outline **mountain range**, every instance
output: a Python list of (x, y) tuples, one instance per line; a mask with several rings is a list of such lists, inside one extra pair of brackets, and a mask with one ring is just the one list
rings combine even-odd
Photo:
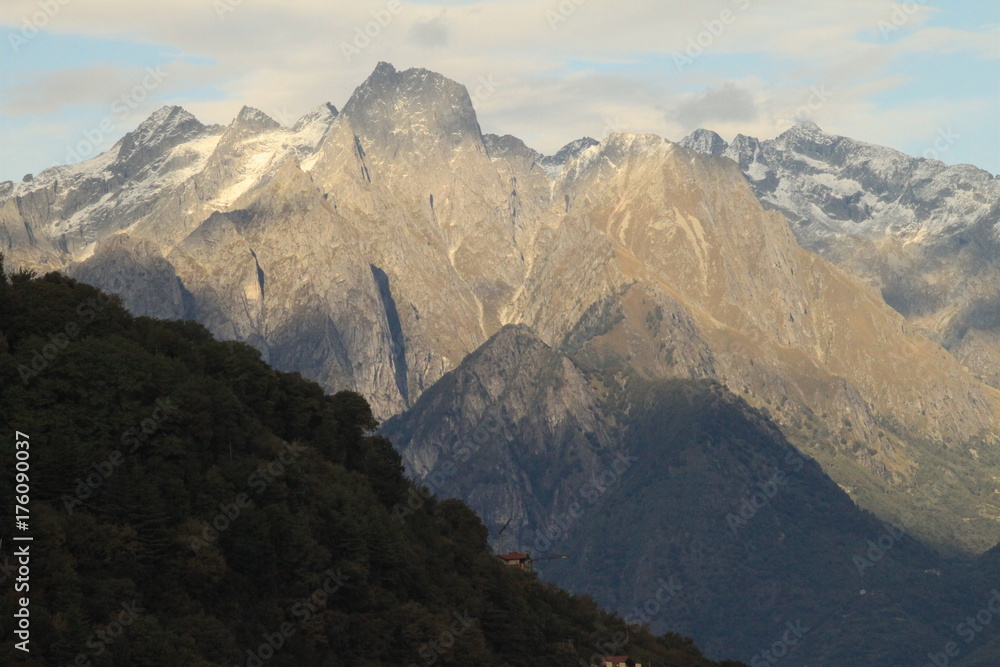
[[(983, 381), (998, 387), (1000, 311), (1000, 178), (971, 165), (948, 166), (935, 159), (911, 157), (894, 150), (824, 133), (814, 124), (806, 121), (795, 131), (764, 142), (739, 134), (730, 145), (710, 130), (698, 130), (679, 142), (684, 146), (706, 154), (729, 157), (741, 166), (753, 191), (765, 206), (784, 213), (798, 242), (878, 289), (886, 302), (926, 335), (947, 348)], [(958, 141), (949, 128), (940, 135), (946, 141)]]
[[(881, 572), (894, 584), (948, 568), (947, 582), (968, 581), (978, 564), (946, 567), (934, 559), (977, 556), (1000, 542), (1000, 393), (997, 389), (997, 180), (982, 170), (914, 158), (798, 124), (770, 142), (738, 136), (731, 144), (703, 129), (677, 143), (652, 135), (617, 134), (572, 142), (553, 156), (542, 155), (511, 135), (483, 134), (466, 87), (436, 73), (381, 63), (340, 110), (325, 103), (288, 128), (248, 106), (227, 126), (207, 126), (179, 107), (163, 107), (104, 154), (80, 164), (51, 168), (22, 182), (0, 184), (0, 242), (9, 264), (41, 271), (58, 270), (114, 293), (136, 314), (199, 321), (218, 337), (247, 342), (280, 370), (300, 372), (328, 389), (363, 393), (401, 451), (410, 475), (469, 502), (493, 530), (510, 521), (505, 538), (539, 552), (534, 539), (573, 507), (569, 493), (610, 471), (623, 485), (596, 497), (593, 510), (560, 534), (578, 555), (561, 580), (619, 610), (647, 596), (655, 568), (641, 559), (676, 552), (683, 567), (705, 566), (715, 582), (669, 619), (715, 650), (761, 645), (813, 596), (831, 608), (856, 604), (858, 592), (817, 580), (833, 560), (851, 574), (851, 555), (884, 530), (874, 519), (905, 527), (907, 543)], [(731, 547), (725, 516), (785, 467), (784, 455), (800, 460), (809, 477), (772, 507), (752, 546)], [(734, 553), (768, 551), (781, 552), (747, 576), (762, 589), (735, 594), (730, 603), (745, 610), (754, 595), (772, 596), (772, 615), (744, 616), (745, 635), (706, 618), (735, 575)], [(948, 630), (901, 593), (864, 595), (861, 627), (893, 631), (870, 619), (898, 613), (898, 637), (946, 637)], [(649, 544), (606, 553), (601, 539), (618, 514)], [(594, 559), (630, 572), (587, 581)], [(820, 510), (831, 512), (829, 528), (812, 535), (805, 522)], [(650, 458), (633, 473), (623, 475), (631, 447)], [(693, 429), (707, 437), (661, 439), (653, 433)], [(784, 583), (777, 580), (797, 561), (807, 572)], [(932, 583), (915, 587), (936, 600), (948, 596)], [(972, 595), (964, 582), (952, 602), (956, 610)], [(662, 489), (655, 502), (635, 504), (648, 489)], [(679, 537), (664, 527), (669, 519), (685, 526)]]

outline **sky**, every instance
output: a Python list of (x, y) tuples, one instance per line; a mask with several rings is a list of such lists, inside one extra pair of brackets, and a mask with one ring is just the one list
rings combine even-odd
[(966, 163), (1000, 174), (1000, 3), (990, 0), (884, 2), (880, 0), (624, 0), (174, 0), (154, 3), (131, 0), (2, 0), (0, 7), (0, 182), (95, 156), (164, 104), (182, 105), (205, 123), (229, 123), (243, 105), (255, 106), (285, 125), (325, 101), (341, 107), (381, 60), (401, 69), (424, 67), (467, 85), (484, 132), (516, 135), (537, 150), (550, 154), (582, 135), (601, 139), (611, 132), (655, 133), (675, 142), (698, 127), (713, 129), (728, 140), (740, 133), (768, 140), (800, 121), (815, 121), (823, 130), (953, 164)]

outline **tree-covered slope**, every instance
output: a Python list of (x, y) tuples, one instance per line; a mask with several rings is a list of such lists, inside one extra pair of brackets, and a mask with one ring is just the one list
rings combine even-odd
[[(527, 574), (501, 565), (488, 549), (486, 528), (461, 501), (424, 499), (418, 511), (401, 522), (392, 511), (414, 491), (389, 440), (372, 433), (377, 425), (366, 402), (355, 393), (324, 394), (317, 384), (267, 368), (255, 350), (243, 344), (215, 341), (201, 325), (130, 317), (117, 300), (56, 273), (37, 278), (22, 274), (0, 280), (0, 412), (4, 533), (0, 553), (4, 582), (0, 603), (5, 640), (0, 647), (0, 663), (7, 665), (341, 665), (345, 666), (476, 665), (579, 665), (600, 651), (627, 652), (646, 664), (713, 665), (686, 639), (676, 635), (655, 636), (633, 625), (623, 645), (625, 621), (598, 610), (593, 600), (570, 595)], [(30, 443), (30, 531), (30, 591), (15, 594), (11, 572), (16, 431)], [(30, 595), (30, 654), (14, 647), (11, 621), (21, 595)]]

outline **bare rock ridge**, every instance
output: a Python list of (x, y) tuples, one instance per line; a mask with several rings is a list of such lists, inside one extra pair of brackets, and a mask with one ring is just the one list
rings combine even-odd
[(571, 142), (562, 147), (555, 155), (546, 156), (530, 148), (519, 139), (510, 135), (501, 136), (490, 134), (484, 134), (484, 142), (491, 156), (512, 160), (519, 158), (538, 165), (551, 177), (557, 177), (569, 160), (576, 157), (585, 150), (600, 143), (589, 137), (585, 137)]
[(948, 166), (934, 159), (910, 157), (894, 150), (824, 133), (815, 123), (803, 123), (766, 142), (739, 135), (730, 145), (710, 130), (698, 130), (681, 141), (682, 145), (705, 154), (728, 157), (739, 164), (756, 196), (766, 205), (785, 214), (799, 243), (879, 289), (886, 301), (923, 332), (942, 344), (984, 381), (1000, 387), (1000, 276), (1000, 178), (969, 165)]
[(178, 106), (164, 107), (152, 115), (135, 130), (125, 135), (118, 145), (118, 153), (114, 164), (115, 170), (125, 179), (138, 175), (142, 169), (164, 155), (176, 146), (198, 137), (206, 128), (190, 113)]
[(401, 152), (436, 147), (444, 151), (460, 146), (468, 138), (481, 141), (481, 133), (471, 99), (465, 87), (438, 74), (422, 69), (413, 69), (398, 73), (392, 65), (383, 62), (378, 64), (371, 76), (356, 90), (343, 109), (343, 114), (349, 121), (360, 141), (379, 147), (390, 147)]
[[(352, 388), (367, 396), (381, 418), (401, 413), (506, 324), (526, 324), (548, 347), (584, 346), (587, 363), (655, 377), (718, 380), (775, 419), (793, 443), (815, 458), (860, 504), (890, 519), (906, 511), (912, 494), (945, 468), (956, 502), (942, 507), (925, 528), (933, 541), (973, 552), (991, 547), (1000, 538), (997, 445), (1000, 393), (979, 381), (939, 344), (921, 333), (935, 330), (888, 307), (879, 290), (853, 276), (851, 262), (827, 261), (800, 246), (809, 244), (801, 222), (760, 206), (772, 181), (775, 202), (798, 202), (787, 175), (767, 170), (768, 144), (740, 138), (722, 152), (739, 149), (737, 162), (699, 154), (657, 136), (614, 134), (599, 143), (584, 138), (546, 159), (514, 138), (482, 133), (466, 87), (436, 73), (381, 63), (342, 108), (323, 105), (288, 127), (247, 106), (227, 127), (201, 125), (176, 108), (164, 108), (109, 152), (82, 163), (45, 170), (34, 181), (0, 186), (0, 243), (10, 266), (66, 270), (122, 294), (137, 313), (196, 318), (219, 336), (248, 342), (279, 368), (299, 371), (330, 389)], [(860, 180), (869, 149), (824, 136), (815, 128), (797, 128), (779, 138), (805, 175), (823, 155)], [(956, 220), (994, 181), (972, 174), (969, 189), (952, 187), (946, 206)], [(830, 230), (816, 238), (848, 238), (872, 246), (887, 233), (847, 234), (859, 224), (827, 216)], [(915, 202), (953, 176), (922, 163), (930, 183), (908, 185)], [(895, 193), (889, 175), (906, 173), (905, 156), (891, 157), (872, 183)], [(982, 359), (995, 352), (984, 316), (973, 336)], [(955, 239), (952, 227), (936, 217), (924, 234)], [(716, 153), (722, 145), (706, 133), (694, 143)], [(840, 204), (856, 211), (871, 198), (865, 194)], [(906, 217), (903, 205), (872, 201)], [(965, 296), (969, 313), (989, 313)], [(913, 312), (934, 313), (919, 299)], [(949, 242), (925, 241), (943, 253)]]

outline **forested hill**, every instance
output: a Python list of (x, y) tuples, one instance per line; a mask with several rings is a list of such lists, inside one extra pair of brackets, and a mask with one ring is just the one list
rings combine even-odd
[[(389, 440), (372, 434), (377, 424), (367, 403), (356, 393), (325, 395), (317, 384), (268, 368), (250, 346), (215, 341), (200, 324), (132, 318), (116, 299), (55, 273), (39, 278), (21, 273), (0, 279), (0, 402), (3, 528), (0, 664), (165, 666), (265, 665), (419, 666), (432, 665), (541, 666), (589, 664), (596, 652), (626, 653), (646, 665), (712, 666), (687, 639), (671, 634), (658, 637), (632, 627), (625, 641), (625, 621), (598, 610), (593, 602), (539, 582), (534, 575), (502, 566), (487, 548), (487, 531), (476, 515), (460, 502), (428, 500), (403, 522), (391, 511), (414, 491)], [(30, 441), (30, 530), (30, 592), (14, 594), (12, 569), (13, 483), (16, 430)], [(22, 595), (30, 595), (30, 654), (15, 649), (11, 620)]]

